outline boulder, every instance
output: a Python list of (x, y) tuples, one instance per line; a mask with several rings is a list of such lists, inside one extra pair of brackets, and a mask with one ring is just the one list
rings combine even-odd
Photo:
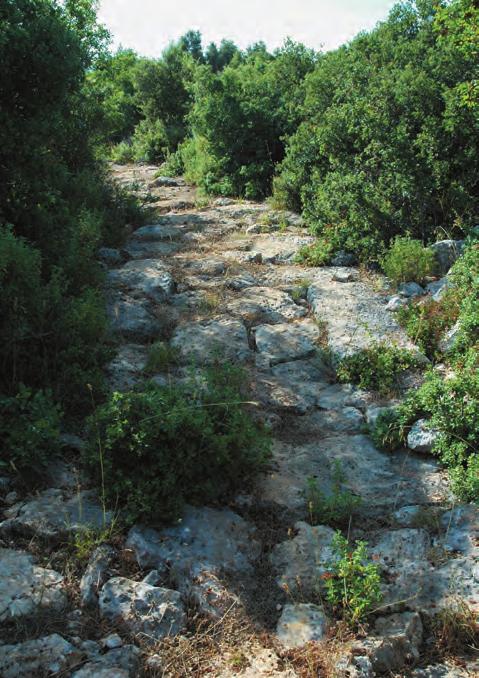
[(406, 282), (400, 284), (398, 288), (399, 295), (403, 297), (410, 298), (418, 296), (422, 296), (425, 292), (424, 288), (416, 282)]
[(408, 298), (396, 295), (390, 298), (386, 305), (386, 310), (391, 312), (395, 312), (408, 305)]
[(121, 295), (110, 298), (107, 304), (107, 313), (111, 332), (124, 340), (131, 341), (145, 341), (157, 339), (163, 329), (162, 323), (158, 320), (152, 312), (151, 304), (146, 300), (141, 300)]
[(159, 587), (155, 587), (143, 582), (138, 582), (122, 577), (115, 577), (106, 582), (101, 591), (99, 598), (99, 605), (102, 616), (114, 623), (122, 624), (132, 633), (141, 635), (148, 642), (156, 641), (169, 636), (176, 636), (184, 630), (186, 623), (186, 615), (179, 592)]
[(184, 324), (176, 329), (171, 341), (171, 345), (179, 350), (180, 355), (184, 363), (210, 364), (219, 359), (224, 359), (242, 362), (247, 361), (251, 356), (246, 329), (240, 321), (228, 318), (220, 318), (215, 320), (205, 321), (196, 321)]
[(61, 610), (66, 604), (66, 597), (64, 592), (62, 575), (53, 570), (40, 567), (36, 565), (33, 556), (22, 551), (0, 548), (0, 623), (6, 622), (33, 615), (45, 610), (52, 611)]
[(82, 605), (87, 606), (93, 606), (97, 604), (98, 600), (98, 593), (106, 578), (108, 569), (116, 553), (115, 549), (105, 543), (96, 548), (91, 555), (84, 573), (80, 582), (80, 592)]
[(81, 661), (84, 653), (56, 633), (48, 636), (13, 645), (0, 645), (0, 670), (3, 678), (30, 678), (34, 676), (56, 675), (65, 674)]
[(93, 657), (78, 670), (71, 675), (71, 678), (134, 678), (139, 675), (140, 653), (140, 649), (132, 645), (125, 645), (125, 646), (112, 649), (105, 654), (99, 654)]
[(437, 264), (438, 271), (440, 275), (445, 275), (462, 253), (464, 248), (464, 240), (456, 240), (449, 239), (437, 242), (430, 246), (430, 249), (434, 252)]
[(331, 260), (331, 266), (338, 267), (349, 267), (354, 266), (356, 262), (356, 258), (354, 254), (348, 253), (344, 251), (339, 251)]
[(457, 343), (458, 339), (460, 335), (460, 324), (458, 320), (451, 329), (447, 331), (441, 339), (438, 346), (440, 351), (443, 353), (448, 353), (454, 349)]
[(275, 325), (259, 325), (254, 330), (255, 342), (261, 364), (267, 364), (272, 366), (289, 361), (305, 359), (314, 355), (317, 349), (317, 343), (320, 337), (320, 331), (316, 323), (308, 319), (293, 323), (282, 323)]
[(325, 636), (330, 623), (322, 607), (314, 604), (306, 604), (296, 603), (285, 605), (277, 625), (276, 631), (276, 635), (279, 641), (285, 648), (289, 649), (299, 647), (311, 641), (321, 641)]
[(344, 283), (354, 282), (359, 279), (357, 271), (353, 269), (349, 270), (339, 270), (334, 272), (332, 279), (334, 281)]
[(410, 449), (417, 452), (430, 453), (439, 435), (437, 431), (429, 427), (427, 420), (421, 419), (416, 422), (411, 428), (407, 437), (407, 444)]
[(266, 287), (251, 286), (244, 290), (242, 294), (228, 303), (227, 308), (228, 312), (234, 315), (241, 317), (246, 324), (250, 326), (262, 323), (281, 323), (290, 320), (301, 318), (307, 315), (307, 311), (295, 303), (289, 294), (277, 289)]

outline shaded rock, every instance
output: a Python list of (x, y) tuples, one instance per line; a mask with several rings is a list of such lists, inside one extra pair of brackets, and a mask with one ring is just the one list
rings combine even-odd
[(406, 282), (400, 284), (398, 288), (399, 295), (408, 298), (419, 296), (422, 296), (425, 292), (424, 288), (416, 282)]
[(356, 259), (355, 255), (348, 253), (344, 251), (339, 251), (331, 260), (331, 266), (344, 267), (350, 267), (355, 265)]
[(59, 674), (69, 670), (82, 659), (82, 652), (57, 634), (53, 634), (45, 637), (20, 643), (16, 645), (6, 645), (0, 646), (0, 666), (2, 678), (30, 678), (34, 676)]
[[(140, 241), (157, 241), (166, 240), (181, 239), (184, 233), (184, 229), (175, 225), (162, 223), (160, 224), (149, 225), (141, 227), (133, 233), (132, 240)], [(184, 221), (184, 219), (180, 217), (180, 223)]]
[(141, 378), (148, 359), (148, 347), (138, 344), (123, 344), (118, 349), (115, 358), (108, 364), (107, 369), (110, 384), (113, 390), (125, 391), (131, 389)]
[(133, 645), (125, 645), (124, 647), (112, 649), (104, 655), (99, 655), (92, 661), (88, 662), (72, 674), (72, 678), (134, 678), (139, 675), (140, 654), (140, 650)]
[(178, 252), (182, 246), (180, 242), (165, 240), (154, 241), (148, 240), (137, 240), (131, 239), (125, 247), (125, 251), (130, 258), (135, 260), (142, 259), (153, 259), (157, 257), (165, 257), (170, 256)]
[(336, 410), (324, 410), (312, 412), (301, 419), (298, 423), (299, 430), (303, 433), (311, 432), (312, 434), (319, 432), (326, 435), (330, 435), (346, 433), (359, 433), (364, 425), (365, 421), (363, 415), (358, 409), (351, 407), (346, 407)]
[(439, 350), (443, 353), (447, 353), (451, 351), (455, 348), (457, 342), (460, 334), (460, 323), (461, 322), (457, 321), (452, 328), (447, 331), (441, 339), (438, 345)]
[(429, 247), (435, 254), (438, 270), (440, 275), (445, 275), (449, 270), (453, 264), (462, 253), (464, 248), (464, 240), (454, 240), (448, 239), (433, 244)]
[(299, 647), (311, 641), (319, 641), (323, 639), (327, 631), (329, 625), (329, 621), (322, 607), (312, 604), (302, 604), (298, 603), (285, 605), (281, 616), (278, 622), (276, 630), (276, 635), (281, 644), (289, 649)]
[(441, 523), (445, 531), (445, 535), (441, 542), (444, 548), (449, 551), (463, 554), (467, 556), (479, 557), (479, 508), (475, 505), (462, 505), (456, 506), (451, 510), (444, 513), (441, 518)]
[(118, 249), (103, 247), (98, 250), (98, 258), (109, 267), (119, 266), (125, 259), (124, 255)]
[(397, 295), (391, 297), (388, 302), (386, 306), (386, 310), (391, 312), (395, 312), (408, 305), (408, 299)]
[(251, 355), (249, 347), (247, 333), (243, 324), (239, 321), (226, 318), (222, 318), (203, 322), (196, 321), (181, 326), (176, 329), (171, 341), (171, 345), (179, 350), (181, 356), (185, 362), (193, 361), (199, 364), (206, 364), (211, 363), (220, 358), (243, 362), (249, 359)]
[(410, 506), (405, 506), (398, 510), (394, 512), (394, 518), (396, 522), (400, 525), (404, 527), (408, 527), (412, 525), (415, 521), (416, 517), (420, 514), (424, 507), (417, 505), (412, 505)]
[(175, 564), (171, 570), (171, 577), (177, 584), (184, 597), (194, 603), (197, 608), (202, 614), (218, 619), (222, 619), (227, 612), (232, 610), (233, 607), (241, 607), (241, 600), (223, 584), (217, 573), (208, 569), (205, 565), (201, 564), (192, 567), (186, 577), (182, 564)]
[(372, 427), (374, 427), (380, 415), (384, 414), (385, 412), (394, 411), (395, 407), (393, 406), (375, 406), (373, 407), (368, 407), (365, 414), (366, 420), (368, 424)]
[(111, 511), (104, 512), (93, 491), (82, 491), (70, 498), (64, 498), (62, 491), (55, 489), (49, 489), (27, 502), (18, 504), (4, 512), (8, 519), (0, 524), (0, 534), (17, 533), (26, 536), (36, 536), (44, 539), (57, 540), (64, 538), (68, 535), (86, 529), (100, 529), (110, 524), (112, 519)]
[(452, 280), (448, 276), (444, 276), (438, 280), (428, 283), (426, 287), (427, 292), (430, 293), (435, 301), (439, 301), (443, 295), (445, 291), (453, 286)]
[(152, 586), (143, 582), (136, 582), (123, 577), (115, 577), (106, 582), (101, 591), (99, 598), (100, 613), (112, 622), (124, 624), (131, 632), (142, 635), (146, 641), (159, 640), (168, 636), (175, 636), (184, 630), (186, 623), (186, 614), (183, 607), (180, 594), (176, 591)]
[(0, 549), (0, 622), (5, 622), (32, 615), (37, 613), (41, 610), (61, 610), (66, 604), (66, 598), (63, 588), (63, 579), (62, 575), (53, 570), (43, 568), (36, 565), (33, 556), (24, 552), (11, 549)]
[(188, 263), (188, 268), (193, 270), (196, 274), (213, 277), (223, 275), (226, 270), (226, 264), (223, 259), (215, 258), (206, 258), (204, 259), (194, 260)]
[(312, 356), (316, 353), (317, 347), (316, 343), (321, 335), (316, 323), (310, 320), (304, 320), (295, 323), (271, 325), (260, 325), (254, 329), (256, 346), (261, 362), (273, 365), (294, 360), (304, 359)]
[(279, 323), (289, 320), (303, 317), (308, 314), (305, 309), (298, 306), (288, 294), (277, 289), (266, 287), (259, 287), (253, 286), (248, 288), (236, 299), (228, 303), (226, 308), (231, 314), (239, 316), (249, 325), (256, 325), (264, 322)]
[(174, 290), (174, 283), (170, 272), (166, 269), (164, 264), (160, 261), (155, 259), (141, 259), (127, 262), (123, 267), (111, 270), (108, 275), (108, 283), (113, 287), (127, 292), (134, 297), (139, 297), (143, 296), (151, 300), (156, 303), (162, 303), (171, 296)]
[(431, 539), (428, 533), (424, 529), (402, 528), (400, 529), (387, 531), (383, 533), (375, 545), (370, 547), (371, 552), (373, 553), (375, 561), (379, 563), (385, 571), (394, 570), (402, 567), (406, 561), (414, 562), (426, 560), (428, 552), (431, 546)]
[(371, 647), (369, 655), (374, 670), (381, 673), (391, 673), (399, 671), (419, 658), (419, 648), (422, 642), (423, 630), (420, 615), (416, 612), (406, 612), (376, 619), (375, 630), (377, 635), (381, 636), (381, 640), (366, 641), (365, 645)]
[(86, 606), (92, 606), (97, 604), (98, 600), (98, 592), (106, 579), (107, 571), (111, 562), (117, 553), (110, 545), (104, 544), (96, 548), (90, 557), (88, 564), (80, 582), (81, 603)]
[(276, 581), (278, 585), (291, 595), (299, 594), (306, 597), (311, 597), (321, 584), (320, 576), (326, 572), (326, 563), (331, 562), (335, 557), (332, 548), (332, 543), (335, 533), (332, 528), (325, 526), (313, 526), (301, 521), (294, 526), (298, 533), (294, 538), (279, 544), (274, 547), (270, 557), (272, 566), (278, 574)]
[(120, 335), (123, 339), (133, 341), (145, 341), (158, 338), (163, 328), (161, 323), (153, 314), (150, 306), (148, 302), (128, 297), (110, 298), (107, 307), (107, 311), (110, 329), (113, 334)]
[(138, 526), (133, 527), (128, 534), (127, 547), (134, 549), (139, 565), (143, 568), (153, 567), (164, 573), (173, 565), (177, 573), (181, 569), (187, 576), (199, 563), (215, 572), (223, 571), (249, 574), (253, 571), (252, 564), (260, 552), (260, 545), (255, 539), (255, 529), (239, 516), (228, 509), (218, 510), (207, 508), (199, 508), (187, 507), (181, 520), (178, 525), (160, 531)]
[(249, 287), (257, 286), (258, 282), (256, 278), (250, 274), (245, 273), (229, 279), (225, 283), (228, 288), (236, 291), (240, 291), (245, 289)]
[(164, 176), (158, 176), (151, 182), (150, 187), (176, 187), (184, 185), (184, 181), (175, 178)]
[(358, 280), (358, 274), (356, 270), (352, 269), (353, 270), (343, 270), (335, 271), (332, 277), (333, 281), (344, 283), (354, 282)]
[(438, 433), (436, 430), (429, 428), (427, 420), (422, 419), (415, 422), (408, 433), (407, 440), (408, 447), (414, 451), (427, 453), (432, 451), (433, 446), (438, 437)]

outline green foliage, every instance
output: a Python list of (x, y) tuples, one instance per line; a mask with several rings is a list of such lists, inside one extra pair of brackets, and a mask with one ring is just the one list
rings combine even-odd
[(147, 362), (144, 369), (144, 372), (151, 375), (165, 370), (172, 366), (176, 365), (178, 361), (178, 350), (167, 343), (159, 340), (150, 346)]
[(367, 544), (363, 541), (358, 541), (353, 548), (348, 541), (341, 533), (337, 531), (332, 544), (334, 557), (328, 565), (326, 574), (324, 576), (327, 600), (346, 622), (354, 627), (365, 620), (376, 604), (380, 602), (382, 598), (380, 583), (380, 572), (379, 565), (368, 561)]
[(296, 255), (295, 260), (298, 263), (313, 267), (326, 265), (329, 263), (334, 251), (331, 242), (324, 238), (320, 238), (312, 245), (306, 245), (302, 246)]
[(407, 236), (398, 236), (393, 241), (387, 253), (382, 260), (382, 266), (386, 276), (392, 280), (396, 284), (413, 281), (422, 283), (426, 277), (433, 274), (435, 266), (434, 253), (430, 250), (424, 247), (420, 241), (412, 239)]
[(378, 343), (349, 356), (344, 357), (340, 362), (337, 369), (337, 376), (341, 382), (358, 384), (361, 388), (375, 390), (384, 395), (388, 395), (396, 389), (398, 384), (398, 379), (402, 372), (418, 365), (418, 360), (412, 352), (394, 345)]
[(435, 301), (431, 298), (412, 303), (400, 309), (397, 313), (397, 318), (415, 345), (419, 347), (427, 357), (433, 360), (440, 356), (439, 345), (445, 332), (454, 325), (459, 313), (459, 301), (457, 291), (451, 290), (446, 292), (441, 301)]
[(2, 458), (0, 462), (0, 468), (4, 471), (15, 471), (23, 475), (35, 475), (41, 472), (47, 462), (59, 449), (60, 420), (61, 412), (59, 408), (52, 400), (51, 393), (31, 390), (21, 385), (16, 397), (0, 397), (0, 436), (2, 440)]
[(479, 126), (477, 99), (477, 49), (478, 11), (474, 0), (454, 0), (449, 3), (427, 0), (420, 2), (406, 1), (395, 6), (387, 20), (368, 33), (362, 33), (345, 46), (321, 56), (313, 72), (306, 77), (301, 124), (288, 140), (286, 155), (274, 185), (278, 200), (289, 209), (302, 209), (306, 220), (319, 236), (334, 232), (336, 248), (357, 254), (360, 260), (377, 259), (394, 237), (408, 232), (423, 242), (432, 241), (437, 234), (460, 232), (457, 226), (472, 224), (477, 212), (477, 192), (475, 183)]
[(305, 496), (312, 525), (323, 524), (330, 525), (339, 527), (346, 526), (352, 515), (358, 510), (361, 505), (361, 498), (355, 495), (350, 491), (343, 487), (345, 477), (339, 462), (336, 462), (332, 477), (332, 484), (331, 493), (327, 495), (318, 487), (317, 480), (313, 477), (308, 478)]
[(91, 442), (87, 456), (88, 466), (97, 478), (104, 472), (106, 498), (111, 506), (120, 506), (129, 522), (146, 516), (150, 520), (167, 521), (178, 517), (185, 502), (205, 502), (221, 500), (262, 468), (269, 454), (269, 435), (255, 423), (245, 408), (242, 382), (244, 378), (242, 371), (229, 365), (217, 366), (207, 370), (199, 385), (192, 378), (191, 383), (181, 386), (159, 387), (149, 383), (143, 392), (114, 393), (109, 402), (98, 409), (90, 421)]
[(389, 452), (393, 452), (405, 444), (405, 431), (404, 427), (401, 423), (401, 415), (397, 409), (388, 409), (379, 414), (371, 433), (371, 437), (375, 445), (382, 450)]

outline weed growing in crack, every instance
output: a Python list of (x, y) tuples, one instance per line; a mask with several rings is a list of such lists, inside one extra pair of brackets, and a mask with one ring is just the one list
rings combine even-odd
[(179, 353), (177, 349), (164, 341), (157, 341), (150, 346), (147, 361), (143, 371), (145, 374), (150, 375), (167, 370), (168, 368), (178, 365)]
[(311, 522), (312, 525), (323, 524), (331, 525), (337, 527), (343, 527), (347, 526), (352, 515), (360, 508), (362, 501), (360, 497), (355, 495), (350, 491), (344, 488), (343, 484), (345, 479), (344, 473), (339, 462), (336, 460), (332, 478), (332, 487), (331, 494), (327, 495), (318, 487), (317, 479), (313, 477), (308, 478), (307, 483), (307, 487), (304, 494), (307, 504)]

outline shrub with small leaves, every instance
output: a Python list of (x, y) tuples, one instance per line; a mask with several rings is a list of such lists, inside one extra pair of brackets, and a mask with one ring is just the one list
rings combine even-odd
[(193, 376), (188, 383), (161, 387), (149, 383), (143, 392), (114, 393), (108, 403), (98, 409), (90, 420), (91, 439), (86, 456), (87, 465), (98, 482), (103, 478), (108, 505), (122, 508), (122, 517), (129, 523), (146, 516), (149, 521), (166, 522), (179, 517), (184, 503), (208, 502), (222, 500), (260, 470), (269, 456), (270, 440), (268, 431), (255, 422), (247, 409), (243, 370), (224, 363), (207, 369), (199, 380)]
[(383, 395), (387, 395), (396, 390), (398, 385), (398, 379), (402, 372), (418, 366), (418, 359), (412, 352), (394, 345), (388, 345), (381, 343), (377, 343), (350, 356), (343, 358), (338, 365), (337, 372), (338, 379), (344, 383), (353, 383), (358, 385), (362, 388), (375, 390)]
[(345, 479), (344, 473), (339, 462), (336, 461), (332, 477), (332, 486), (330, 494), (325, 494), (318, 486), (317, 479), (313, 477), (308, 478), (305, 496), (312, 525), (325, 524), (340, 527), (347, 525), (350, 518), (359, 508), (362, 502), (360, 497), (355, 495), (350, 491), (344, 488), (343, 484)]
[(326, 572), (323, 576), (325, 583), (327, 600), (336, 612), (351, 626), (356, 626), (365, 620), (376, 604), (382, 600), (379, 565), (369, 560), (366, 541), (357, 541), (354, 548), (341, 533), (337, 531), (332, 544), (334, 558), (328, 563)]
[(324, 266), (329, 263), (334, 253), (334, 248), (331, 242), (320, 237), (314, 244), (302, 246), (295, 257), (295, 261), (298, 263), (313, 267)]
[(426, 277), (433, 274), (435, 269), (435, 261), (433, 252), (427, 248), (418, 240), (405, 236), (401, 237), (396, 237), (387, 253), (382, 260), (383, 269), (386, 275), (396, 284), (413, 281), (422, 283)]

